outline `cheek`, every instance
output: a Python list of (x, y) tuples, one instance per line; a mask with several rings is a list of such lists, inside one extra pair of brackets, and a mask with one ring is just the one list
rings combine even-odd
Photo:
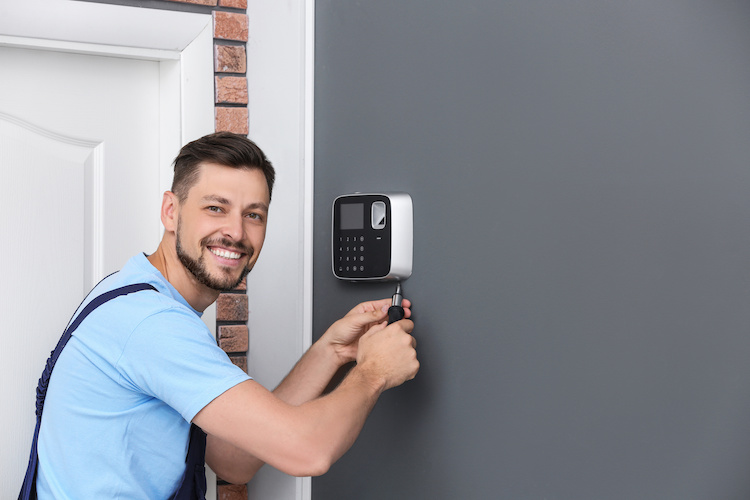
[(250, 233), (250, 237), (252, 242), (253, 247), (258, 251), (263, 244), (265, 239), (266, 231), (265, 227), (261, 228), (256, 228)]
[(210, 220), (206, 220), (203, 218), (196, 218), (194, 222), (190, 229), (190, 234), (200, 240), (213, 237), (216, 235), (217, 231), (216, 225), (212, 224)]

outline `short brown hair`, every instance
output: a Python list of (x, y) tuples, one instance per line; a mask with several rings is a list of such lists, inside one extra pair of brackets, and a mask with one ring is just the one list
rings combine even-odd
[(229, 167), (243, 169), (260, 169), (266, 178), (270, 198), (275, 178), (275, 171), (271, 163), (259, 147), (245, 136), (229, 132), (217, 132), (193, 141), (183, 146), (174, 161), (174, 176), (171, 190), (181, 202), (185, 200), (190, 189), (198, 180), (199, 170), (202, 163), (213, 163)]

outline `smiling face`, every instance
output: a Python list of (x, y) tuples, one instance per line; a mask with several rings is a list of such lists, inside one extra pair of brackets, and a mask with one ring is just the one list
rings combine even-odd
[(264, 241), (270, 197), (265, 175), (258, 169), (241, 169), (206, 163), (201, 166), (198, 180), (190, 189), (184, 200), (179, 203), (175, 236), (176, 253), (181, 263), (199, 283), (213, 290), (224, 291), (234, 289), (255, 265)]

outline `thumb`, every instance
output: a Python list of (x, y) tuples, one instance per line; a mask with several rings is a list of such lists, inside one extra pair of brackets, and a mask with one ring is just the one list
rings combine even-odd
[(354, 313), (347, 316), (346, 319), (352, 326), (360, 327), (364, 327), (368, 325), (382, 321), (387, 316), (387, 312), (378, 309), (359, 313)]

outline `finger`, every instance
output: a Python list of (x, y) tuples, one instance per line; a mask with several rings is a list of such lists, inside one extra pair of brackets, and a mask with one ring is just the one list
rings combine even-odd
[(412, 314), (411, 309), (411, 303), (412, 302), (407, 299), (403, 299), (402, 303), (402, 307), (404, 310), (404, 317), (406, 318), (410, 318)]
[[(388, 310), (386, 309), (392, 305), (392, 298), (385, 298), (371, 301), (363, 302), (351, 309), (347, 314), (354, 314), (361, 313), (373, 310), (383, 309)], [(409, 309), (412, 304), (409, 299), (403, 298), (401, 306), (406, 309)]]
[(391, 303), (391, 299), (378, 299), (380, 300), (369, 301), (361, 303), (351, 309), (347, 315), (352, 314), (359, 314), (371, 311), (376, 311), (380, 310), (385, 306), (389, 306)]
[(387, 322), (383, 322), (377, 323), (370, 327), (368, 331), (362, 336), (364, 337), (370, 336), (374, 335), (383, 330), (388, 326)]
[(403, 319), (393, 323), (391, 324), (396, 325), (399, 327), (405, 332), (409, 334), (413, 331), (414, 327), (414, 325), (413, 321), (407, 319)]
[(376, 309), (375, 310), (363, 312), (354, 312), (347, 315), (344, 319), (351, 325), (357, 327), (363, 327), (369, 324), (382, 321), (386, 314), (382, 310)]

